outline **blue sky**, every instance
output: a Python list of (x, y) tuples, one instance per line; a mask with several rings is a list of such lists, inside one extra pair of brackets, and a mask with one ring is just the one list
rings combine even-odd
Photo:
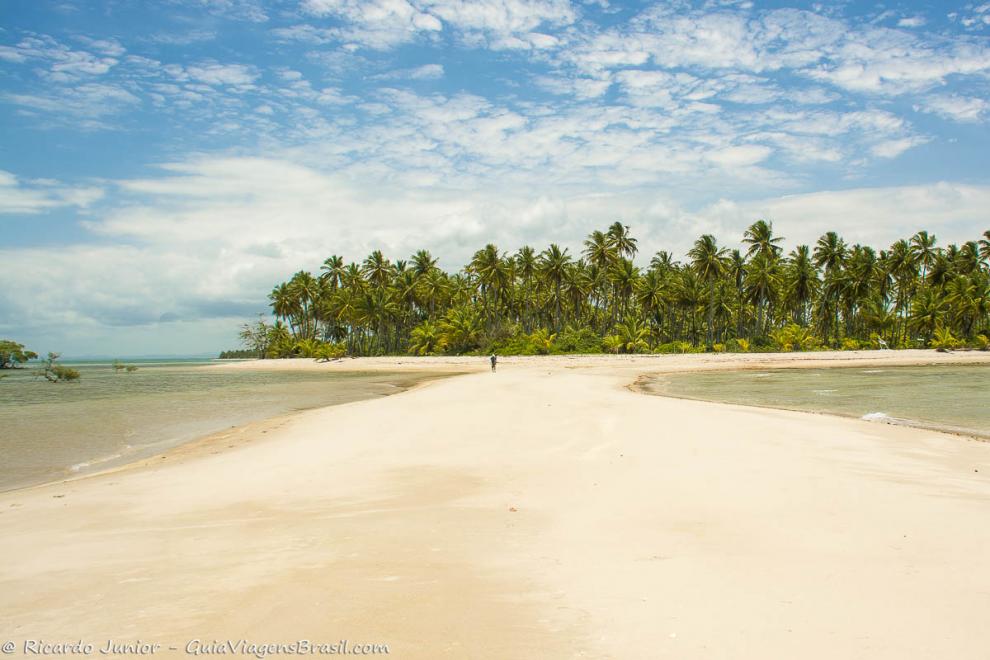
[(263, 309), (272, 284), (335, 253), (356, 261), (376, 247), (399, 259), (425, 247), (456, 269), (487, 241), (509, 250), (556, 241), (576, 251), (587, 232), (619, 219), (631, 226), (645, 253), (664, 248), (681, 255), (696, 236), (709, 231), (731, 246), (751, 221), (768, 216), (791, 247), (830, 230), (879, 247), (926, 227), (944, 244), (974, 238), (990, 226), (990, 2), (946, 3), (533, 0), (164, 0), (160, 2), (4, 0), (0, 14), (0, 332), (40, 350), (82, 354), (195, 353), (233, 347), (239, 322)]

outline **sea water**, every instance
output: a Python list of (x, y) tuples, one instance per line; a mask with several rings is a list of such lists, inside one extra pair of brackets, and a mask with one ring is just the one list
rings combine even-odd
[(870, 421), (912, 425), (990, 437), (990, 365), (955, 366), (934, 365), (913, 367), (890, 367), (716, 371), (669, 374), (648, 378), (642, 384), (642, 390), (655, 394), (738, 404), (764, 406), (858, 417)]
[(78, 369), (82, 377), (76, 382), (49, 383), (32, 369), (4, 370), (0, 383), (0, 491), (83, 474), (140, 459), (193, 439), (234, 426), (288, 412), (378, 397), (401, 391), (431, 375), (415, 374), (303, 371), (267, 371), (247, 369), (214, 369), (203, 363), (161, 362), (136, 362), (136, 372), (115, 371), (109, 363), (63, 363)]

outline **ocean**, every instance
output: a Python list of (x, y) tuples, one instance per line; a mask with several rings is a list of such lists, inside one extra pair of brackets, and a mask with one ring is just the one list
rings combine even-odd
[(71, 477), (134, 461), (220, 430), (285, 413), (388, 395), (412, 386), (431, 375), (366, 372), (222, 370), (208, 368), (209, 360), (127, 361), (138, 368), (135, 372), (115, 371), (109, 362), (62, 362), (81, 371), (80, 381), (52, 383), (38, 377), (32, 368), (3, 371), (0, 380), (0, 491)]
[(912, 367), (788, 369), (693, 372), (660, 375), (641, 382), (641, 390), (655, 394), (747, 405), (763, 406), (857, 417), (872, 421), (902, 424), (937, 429), (990, 438), (990, 365), (956, 366), (933, 365)]

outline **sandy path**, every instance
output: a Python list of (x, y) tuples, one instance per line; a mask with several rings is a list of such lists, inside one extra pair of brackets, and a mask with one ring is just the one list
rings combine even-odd
[(984, 622), (990, 607), (990, 525), (990, 445), (935, 433), (828, 417), (635, 395), (625, 387), (643, 363), (597, 360), (507, 360), (500, 372), (459, 376), (391, 397), (313, 411), (246, 429), (230, 450), (0, 495), (0, 641), (147, 639), (182, 649), (188, 640), (338, 641), (387, 643), (397, 658), (613, 657), (618, 658), (987, 658), (990, 636)]

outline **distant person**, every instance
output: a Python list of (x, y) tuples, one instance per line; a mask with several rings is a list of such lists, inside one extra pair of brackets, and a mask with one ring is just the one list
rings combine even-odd
[(494, 352), (490, 357), (491, 370), (494, 372), (496, 371), (497, 361), (497, 356)]

